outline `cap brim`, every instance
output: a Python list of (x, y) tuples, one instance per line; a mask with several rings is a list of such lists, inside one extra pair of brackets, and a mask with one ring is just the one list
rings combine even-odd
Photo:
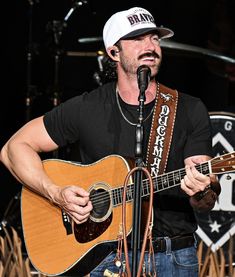
[(148, 33), (155, 32), (157, 33), (160, 39), (172, 37), (174, 34), (175, 33), (171, 30), (167, 28), (159, 27), (155, 27), (157, 28), (144, 28), (133, 31), (126, 35), (121, 38), (122, 39), (127, 39), (131, 38)]

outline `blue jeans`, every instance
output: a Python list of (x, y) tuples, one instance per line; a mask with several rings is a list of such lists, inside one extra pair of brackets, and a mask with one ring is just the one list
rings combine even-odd
[[(159, 252), (154, 254), (155, 262), (155, 266), (157, 273), (157, 277), (173, 277), (177, 276), (182, 277), (198, 277), (198, 266), (197, 251), (195, 246), (174, 251), (172, 251), (169, 244), (166, 252)], [(113, 273), (119, 273), (119, 268), (115, 265), (114, 261), (116, 254), (114, 252), (107, 256), (104, 261), (100, 264), (90, 273), (90, 277), (99, 277), (103, 276), (104, 271), (107, 269)], [(146, 252), (145, 257), (145, 263), (147, 266), (147, 260), (148, 256)], [(129, 250), (129, 262), (131, 268), (131, 256)], [(123, 260), (125, 259), (123, 255)]]

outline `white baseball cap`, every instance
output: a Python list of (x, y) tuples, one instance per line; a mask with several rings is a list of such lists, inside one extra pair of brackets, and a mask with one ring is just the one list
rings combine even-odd
[(156, 26), (153, 16), (146, 9), (139, 7), (135, 7), (127, 10), (121, 11), (116, 13), (111, 16), (105, 24), (103, 30), (103, 39), (106, 50), (110, 47), (114, 45), (115, 43), (121, 39), (125, 39), (134, 37), (148, 32), (155, 31), (158, 35), (160, 39), (172, 37), (175, 33), (173, 31), (167, 28), (159, 27)]

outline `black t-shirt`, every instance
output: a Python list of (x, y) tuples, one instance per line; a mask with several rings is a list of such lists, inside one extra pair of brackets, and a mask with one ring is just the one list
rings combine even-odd
[[(106, 156), (113, 154), (117, 154), (126, 157), (135, 158), (136, 126), (131, 125), (123, 118), (118, 107), (115, 91), (117, 85), (113, 82), (107, 84), (92, 91), (70, 99), (55, 108), (44, 115), (44, 123), (48, 133), (55, 143), (60, 146), (64, 146), (71, 143), (78, 142), (82, 164), (90, 164)], [(177, 112), (167, 168), (167, 172), (182, 168), (184, 167), (184, 159), (191, 156), (198, 155), (212, 155), (210, 124), (208, 113), (206, 108), (200, 99), (179, 92)], [(189, 203), (188, 196), (180, 190), (180, 186), (154, 194), (154, 214), (155, 218), (154, 223), (153, 235), (162, 236), (171, 236), (194, 232), (197, 226), (193, 211)], [(130, 105), (125, 103), (119, 98), (120, 105), (125, 116), (133, 123), (138, 122), (138, 106)], [(144, 123), (144, 159), (146, 154), (146, 150), (151, 123), (151, 116)], [(154, 104), (154, 101), (144, 106), (144, 119), (148, 116)]]

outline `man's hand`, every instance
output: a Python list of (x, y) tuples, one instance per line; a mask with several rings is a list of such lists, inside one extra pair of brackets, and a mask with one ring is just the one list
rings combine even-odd
[(58, 192), (59, 192), (54, 201), (54, 202), (73, 219), (75, 223), (80, 224), (85, 222), (88, 218), (93, 207), (91, 202), (89, 198), (89, 193), (82, 188), (81, 187), (73, 186), (68, 186), (61, 189), (61, 187)]
[(211, 180), (209, 176), (204, 175), (201, 173), (193, 166), (186, 165), (185, 168), (186, 174), (182, 180), (181, 181), (181, 189), (187, 194), (190, 196), (192, 196), (199, 192), (201, 192), (205, 190), (207, 186), (208, 186), (211, 184)]
[(186, 174), (181, 181), (181, 188), (184, 192), (190, 196), (189, 200), (192, 207), (199, 212), (203, 212), (210, 211), (214, 206), (219, 194), (220, 194), (221, 188), (216, 175), (212, 175), (208, 176), (204, 175), (198, 171), (195, 167), (198, 164), (208, 161), (211, 158), (207, 156), (196, 156), (185, 159), (185, 168)]

